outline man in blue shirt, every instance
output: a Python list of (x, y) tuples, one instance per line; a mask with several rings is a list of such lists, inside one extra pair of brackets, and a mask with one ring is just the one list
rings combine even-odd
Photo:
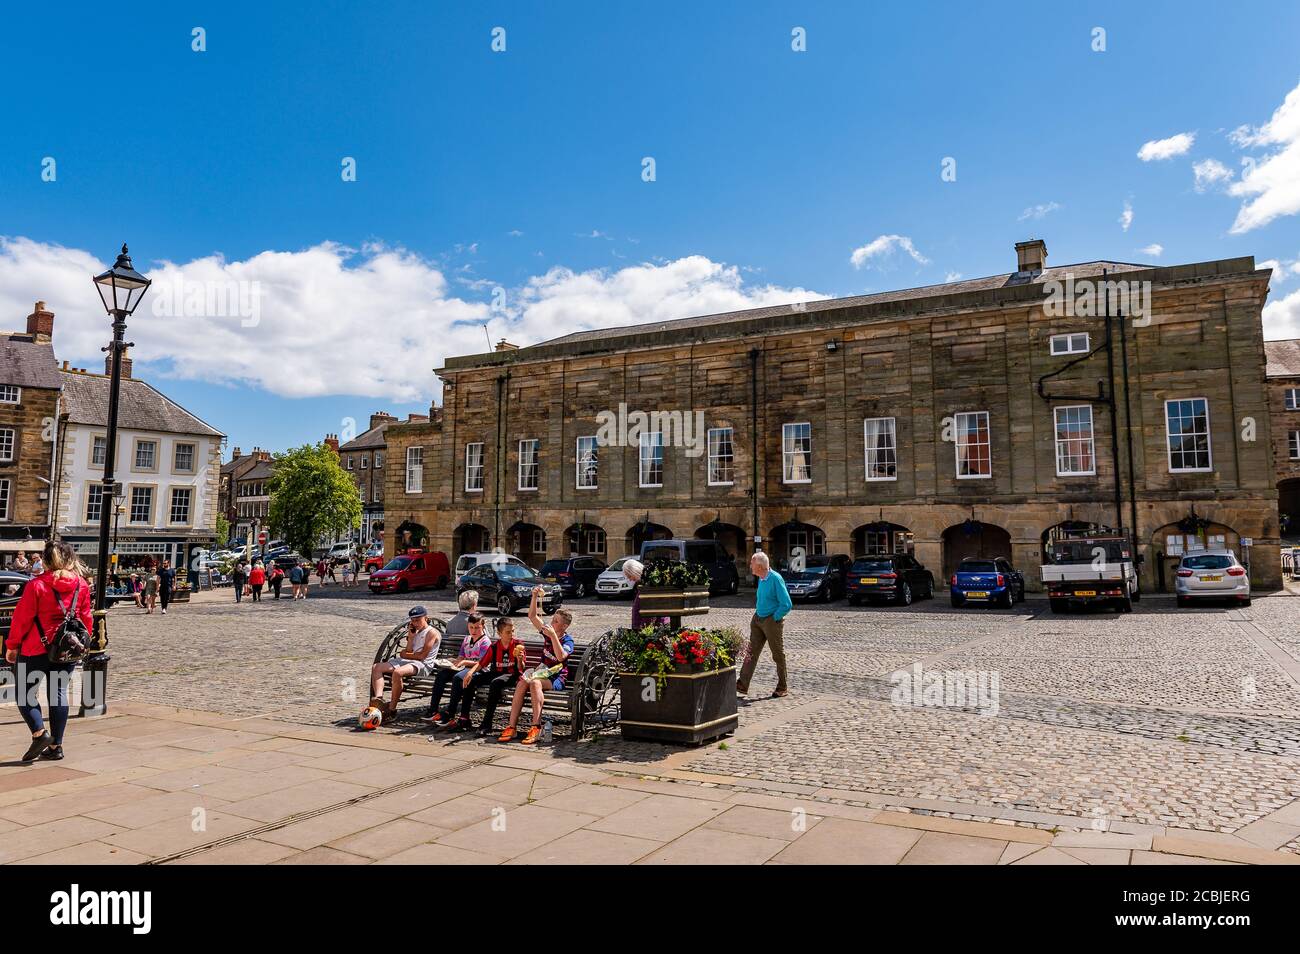
[(788, 696), (786, 662), (783, 643), (783, 621), (793, 606), (783, 578), (770, 567), (770, 560), (764, 552), (758, 550), (751, 559), (749, 567), (758, 580), (755, 613), (751, 621), (750, 638), (748, 652), (737, 682), (737, 693), (743, 695), (748, 692), (749, 683), (764, 645), (769, 646), (777, 672), (777, 686), (772, 697)]

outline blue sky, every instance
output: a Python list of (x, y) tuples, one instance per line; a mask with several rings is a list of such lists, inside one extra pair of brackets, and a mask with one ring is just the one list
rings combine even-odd
[[(1300, 270), (1300, 225), (1286, 180), (1300, 137), (1285, 114), (1268, 137), (1258, 133), (1300, 83), (1300, 5), (1172, 4), (1022, 5), (767, 3), (233, 3), (19, 6), (7, 12), (8, 142), (0, 154), (0, 299), (14, 328), (40, 297), (56, 312), (56, 347), (76, 364), (93, 367), (108, 331), (87, 278), (125, 239), (150, 274), (198, 283), (216, 275), (259, 284), (259, 317), (139, 314), (132, 324), (138, 372), (230, 436), (230, 446), (285, 448), (363, 423), (372, 410), (422, 411), (439, 391), (432, 370), (446, 355), (485, 349), (485, 333), (526, 343), (571, 330), (823, 295), (846, 295), (1009, 271), (1015, 240), (1045, 237), (1053, 264), (1104, 258), (1171, 263), (1247, 255), (1281, 264), (1271, 297), (1275, 327), (1300, 335)], [(1278, 157), (1267, 182), (1235, 196), (1244, 158)], [(1234, 232), (1245, 205), (1262, 192), (1265, 214)], [(1167, 158), (1138, 159), (1142, 144), (1189, 136), (1153, 150)], [(356, 159), (356, 182), (341, 179), (342, 158)], [(793, 28), (806, 30), (806, 52), (791, 50)], [(956, 159), (956, 181), (940, 178), (944, 157)], [(505, 52), (492, 51), (492, 28), (505, 28)], [(205, 29), (206, 52), (193, 51), (192, 28)], [(654, 157), (655, 181), (642, 181), (642, 158)], [(1105, 29), (1105, 52), (1094, 51), (1093, 28)]]

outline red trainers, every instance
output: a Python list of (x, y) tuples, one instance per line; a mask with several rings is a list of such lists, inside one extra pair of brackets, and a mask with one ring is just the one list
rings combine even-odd
[(535, 744), (541, 734), (541, 727), (534, 725), (529, 730), (522, 742), (525, 745), (531, 745)]

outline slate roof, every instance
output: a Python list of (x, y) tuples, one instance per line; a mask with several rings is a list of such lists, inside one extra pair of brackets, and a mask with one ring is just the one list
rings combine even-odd
[(1300, 339), (1286, 339), (1264, 342), (1266, 362), (1266, 377), (1300, 376)]
[(9, 384), (29, 388), (58, 390), (62, 384), (58, 364), (51, 342), (37, 342), (28, 336), (15, 334), (0, 337), (0, 384)]
[(339, 446), (339, 452), (364, 451), (374, 449), (384, 449), (386, 445), (384, 433), (389, 424), (399, 422), (395, 421), (387, 421), (368, 430), (345, 444)]
[(268, 480), (274, 473), (273, 461), (267, 460), (260, 461), (244, 474), (240, 475), (237, 479), (241, 481), (248, 480)]
[[(192, 414), (141, 379), (122, 378), (119, 405), (119, 428), (214, 437), (221, 438), (223, 434)], [(61, 370), (56, 372), (63, 384), (62, 402), (71, 423), (102, 427), (107, 425), (110, 379), (106, 375)]]

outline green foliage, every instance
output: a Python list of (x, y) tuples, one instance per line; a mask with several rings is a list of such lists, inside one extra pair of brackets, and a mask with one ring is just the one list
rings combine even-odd
[(218, 546), (223, 547), (230, 538), (231, 528), (230, 522), (223, 513), (217, 513), (215, 525), (215, 534)]
[(308, 557), (324, 536), (342, 534), (360, 526), (362, 507), (354, 480), (342, 469), (337, 455), (329, 446), (323, 444), (298, 447), (275, 457), (274, 472), (269, 484), (270, 499), (269, 522), (292, 549)]
[(678, 589), (692, 587), (707, 586), (710, 580), (707, 568), (701, 565), (663, 559), (653, 559), (646, 563), (641, 585), (647, 587), (666, 587)]
[(646, 626), (640, 630), (624, 629), (616, 632), (612, 646), (620, 660), (620, 668), (624, 671), (653, 676), (662, 681), (665, 675), (674, 671), (679, 667), (697, 665), (708, 671), (726, 668), (733, 664), (741, 645), (741, 633), (734, 628), (701, 629)]

